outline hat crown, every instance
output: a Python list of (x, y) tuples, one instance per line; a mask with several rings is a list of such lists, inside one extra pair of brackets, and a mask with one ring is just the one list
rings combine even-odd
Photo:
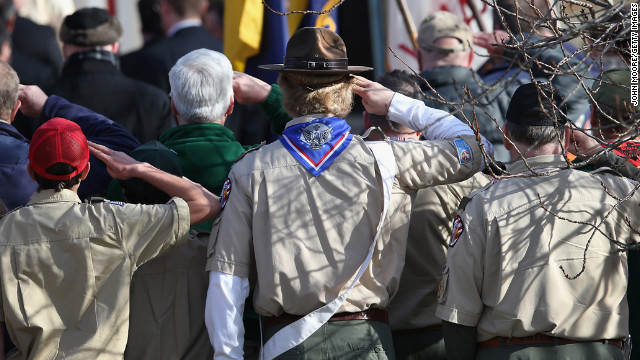
[(507, 121), (511, 123), (532, 126), (553, 126), (557, 123), (563, 125), (568, 121), (565, 115), (567, 112), (566, 104), (563, 104), (563, 99), (557, 90), (552, 89), (549, 83), (532, 83), (524, 84), (518, 87), (514, 93), (509, 104), (506, 116)]
[(302, 28), (292, 36), (287, 45), (285, 58), (305, 58), (328, 59), (347, 59), (347, 54), (346, 47), (341, 37), (331, 30), (326, 28)]
[[(471, 29), (461, 18), (454, 14), (446, 11), (439, 11), (426, 17), (423, 21), (420, 26), (417, 40), (419, 47), (425, 50), (445, 52), (451, 52), (467, 50), (473, 42), (472, 33)], [(458, 39), (461, 42), (459, 46), (448, 48), (444, 48), (434, 45), (435, 41), (444, 37), (450, 37)]]
[(80, 46), (100, 46), (112, 44), (118, 41), (122, 33), (122, 28), (120, 23), (116, 17), (111, 15), (105, 9), (93, 7), (81, 8), (72, 14), (65, 17), (60, 29), (60, 38), (62, 42)]
[[(36, 130), (30, 143), (28, 156), (31, 168), (39, 175), (45, 178), (53, 180), (69, 180), (83, 171), (87, 164), (89, 159), (89, 150), (87, 140), (80, 127), (75, 123), (63, 118), (53, 118), (42, 125)], [(75, 170), (69, 174), (63, 175), (48, 174), (47, 169), (57, 163), (64, 163), (74, 167)]]

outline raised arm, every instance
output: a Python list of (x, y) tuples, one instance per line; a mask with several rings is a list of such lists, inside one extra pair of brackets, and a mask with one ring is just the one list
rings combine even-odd
[[(361, 77), (356, 76), (357, 81), (353, 88), (353, 92), (363, 98), (362, 102), (368, 113), (379, 115), (388, 115), (390, 120), (422, 132), (428, 140), (452, 139), (457, 137), (466, 135), (475, 136), (474, 130), (450, 114), (444, 111), (428, 107), (420, 100), (412, 99), (401, 94), (396, 93), (377, 83)], [(489, 154), (493, 155), (493, 146), (486, 138), (480, 136), (485, 149)]]
[(214, 219), (221, 212), (219, 198), (211, 193), (202, 186), (185, 178), (178, 177), (162, 171), (147, 163), (143, 163), (135, 160), (122, 152), (116, 151), (95, 143), (89, 141), (89, 146), (91, 153), (106, 164), (107, 171), (114, 178), (123, 180), (134, 177), (144, 180), (171, 196), (183, 198), (189, 207), (190, 217), (190, 224), (193, 225)]
[(271, 124), (271, 131), (276, 134), (280, 135), (284, 130), (286, 123), (292, 118), (286, 112), (282, 105), (282, 94), (280, 88), (276, 84), (270, 85), (261, 80), (241, 72), (234, 71), (233, 80), (233, 87), (235, 100), (239, 103), (247, 105), (258, 104), (264, 114)]

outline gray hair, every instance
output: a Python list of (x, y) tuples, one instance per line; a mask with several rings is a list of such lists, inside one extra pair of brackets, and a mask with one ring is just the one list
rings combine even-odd
[(169, 72), (169, 80), (171, 87), (171, 95), (176, 109), (185, 123), (209, 123), (219, 121), (224, 115), (229, 105), (233, 90), (233, 71), (230, 61), (221, 53), (206, 49), (199, 49), (191, 52), (180, 58)]

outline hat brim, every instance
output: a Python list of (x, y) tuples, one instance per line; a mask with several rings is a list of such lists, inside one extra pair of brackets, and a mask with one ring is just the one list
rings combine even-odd
[(318, 70), (296, 69), (285, 69), (283, 64), (267, 64), (257, 66), (262, 69), (280, 72), (289, 72), (294, 73), (322, 75), (341, 74), (352, 74), (364, 72), (373, 70), (373, 68), (364, 66), (350, 66), (345, 70)]

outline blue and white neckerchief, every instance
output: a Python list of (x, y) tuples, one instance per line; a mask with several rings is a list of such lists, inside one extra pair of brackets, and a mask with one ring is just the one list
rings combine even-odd
[(344, 119), (333, 117), (319, 118), (301, 124), (291, 125), (285, 129), (280, 140), (283, 145), (310, 173), (316, 177), (329, 167), (334, 160), (347, 148), (353, 137), (349, 132), (351, 128)]

